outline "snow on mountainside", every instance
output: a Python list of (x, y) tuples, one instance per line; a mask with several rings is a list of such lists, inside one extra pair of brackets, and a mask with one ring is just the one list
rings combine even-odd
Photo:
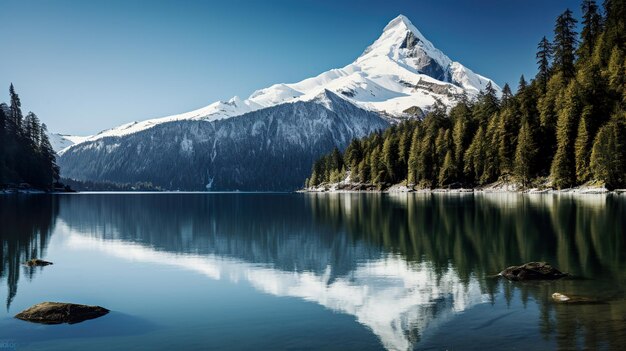
[(328, 90), (308, 101), (296, 101), (250, 112), (238, 117), (207, 122), (203, 121), (184, 120), (160, 124), (148, 129), (121, 137), (110, 137), (84, 142), (65, 150), (58, 160), (63, 177), (80, 180), (107, 181), (121, 183), (149, 182), (164, 189), (173, 190), (293, 190), (301, 187), (315, 160), (335, 147), (344, 149), (352, 139), (365, 136), (388, 127), (390, 123), (374, 112), (363, 109)]
[[(398, 117), (404, 117), (407, 109), (416, 107), (423, 111), (428, 111), (437, 100), (450, 107), (464, 94), (473, 97), (486, 87), (490, 80), (473, 72), (459, 63), (453, 61), (428, 41), (414, 25), (405, 16), (401, 15), (394, 19), (385, 27), (381, 36), (354, 62), (342, 68), (330, 70), (315, 77), (291, 84), (278, 84), (256, 91), (246, 100), (235, 97), (227, 102), (219, 101), (200, 109), (177, 115), (126, 124), (84, 139), (83, 141), (93, 141), (105, 137), (126, 135), (145, 130), (166, 122), (186, 120), (197, 120), (214, 121), (241, 115), (253, 111), (289, 102), (308, 101), (327, 90), (340, 94), (351, 102), (364, 109)], [(492, 82), (495, 89), (499, 92), (500, 88)], [(67, 146), (61, 153), (67, 151)]]
[(66, 148), (75, 144), (80, 143), (91, 137), (89, 136), (85, 137), (79, 136), (66, 135), (57, 133), (48, 133), (48, 137), (52, 146), (53, 150), (58, 153), (60, 151)]

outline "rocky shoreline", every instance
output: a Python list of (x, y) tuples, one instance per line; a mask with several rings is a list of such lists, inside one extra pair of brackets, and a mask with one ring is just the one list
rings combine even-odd
[(607, 194), (626, 195), (626, 189), (620, 189), (610, 190), (603, 186), (595, 186), (585, 185), (577, 187), (565, 189), (556, 189), (548, 187), (536, 188), (525, 188), (520, 185), (522, 184), (499, 182), (480, 187), (472, 188), (423, 188), (408, 186), (404, 184), (396, 184), (384, 187), (380, 187), (370, 184), (341, 182), (337, 183), (324, 184), (314, 187), (305, 188), (297, 191), (303, 193), (437, 193), (460, 194), (489, 193), (541, 194), (573, 194), (580, 195)]

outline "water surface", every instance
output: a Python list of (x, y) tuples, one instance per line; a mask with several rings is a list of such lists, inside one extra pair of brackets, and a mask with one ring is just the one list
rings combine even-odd
[[(626, 196), (609, 195), (569, 196), (564, 195), (308, 194), (117, 194), (0, 196), (0, 299), (6, 307), (0, 313), (0, 345), (19, 350), (206, 349), (234, 350), (267, 349), (403, 350), (416, 349), (537, 350), (620, 349), (626, 342)], [(28, 306), (43, 301), (61, 301), (99, 305), (113, 310), (108, 316), (75, 325), (45, 326), (15, 320), (12, 316)], [(512, 283), (491, 277), (505, 266), (543, 259), (577, 277), (554, 282)], [(607, 302), (600, 305), (563, 306), (551, 302), (550, 295), (555, 292), (589, 296)], [(53, 266), (31, 269), (19, 264), (35, 256), (55, 262)]]

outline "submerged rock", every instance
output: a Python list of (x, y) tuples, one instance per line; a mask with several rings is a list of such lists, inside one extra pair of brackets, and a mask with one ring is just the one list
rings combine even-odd
[(557, 292), (552, 294), (552, 299), (556, 302), (564, 304), (603, 304), (607, 302), (601, 300), (583, 296), (569, 295), (562, 294)]
[(51, 265), (54, 263), (38, 259), (32, 259), (28, 261), (23, 264), (26, 265), (30, 267), (39, 266), (44, 266)]
[(73, 324), (82, 322), (86, 320), (98, 318), (107, 314), (109, 310), (99, 306), (91, 306), (68, 303), (50, 302), (44, 302), (33, 306), (17, 314), (15, 318), (36, 323), (49, 324), (60, 324), (64, 323)]
[(502, 271), (499, 275), (513, 281), (538, 280), (556, 280), (570, 275), (568, 273), (564, 273), (551, 266), (551, 265), (545, 262), (530, 262), (519, 266), (511, 266)]

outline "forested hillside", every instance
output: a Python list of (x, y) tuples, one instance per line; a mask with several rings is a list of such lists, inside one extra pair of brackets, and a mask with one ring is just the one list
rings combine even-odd
[(41, 123), (36, 115), (30, 111), (23, 117), (20, 99), (11, 83), (10, 90), (10, 104), (0, 103), (0, 187), (14, 186), (23, 183), (28, 183), (32, 187), (45, 190), (51, 189), (59, 177), (59, 169), (56, 163), (55, 153), (48, 139), (46, 125)]
[(506, 84), (500, 98), (490, 85), (474, 100), (467, 99), (451, 109), (436, 105), (423, 119), (406, 121), (385, 131), (351, 142), (343, 154), (336, 150), (316, 161), (306, 185), (312, 186), (344, 179), (348, 170), (351, 182), (371, 184), (381, 187), (406, 181), (409, 186), (427, 187), (480, 186), (500, 180), (520, 183), (526, 187), (541, 183), (560, 189), (593, 182), (611, 188), (626, 187), (626, 0), (605, 0), (601, 8), (594, 0), (583, 0), (582, 7), (581, 32), (577, 33), (577, 22), (569, 8), (557, 18), (552, 41), (545, 37), (540, 40), (536, 57), (539, 71), (529, 83), (521, 76), (515, 95)]

